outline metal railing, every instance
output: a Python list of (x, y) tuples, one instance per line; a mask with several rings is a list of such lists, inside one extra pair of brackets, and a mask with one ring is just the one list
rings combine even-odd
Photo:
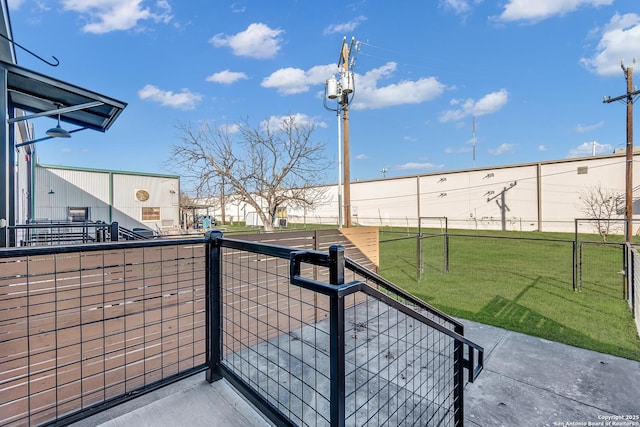
[(107, 241), (110, 233), (110, 225), (105, 223), (83, 222), (36, 222), (38, 223), (22, 224), (6, 228), (10, 235), (15, 238), (15, 246), (69, 245), (74, 244), (81, 244), (101, 242)]
[(151, 230), (139, 229), (130, 230), (119, 226), (118, 222), (109, 223), (88, 221), (84, 222), (40, 222), (7, 227), (1, 232), (8, 232), (12, 246), (22, 247), (27, 246), (40, 246), (86, 244), (124, 240), (144, 240), (157, 237)]
[[(212, 330), (220, 330), (220, 348), (214, 353), (209, 378), (226, 377), (277, 424), (315, 425), (463, 425), (463, 406), (464, 368), (469, 370), (468, 380), (473, 381), (483, 368), (483, 348), (462, 337), (462, 325), (394, 286), (375, 274), (346, 259), (341, 247), (331, 247), (329, 254), (214, 237), (211, 264), (219, 266), (221, 281), (212, 293), (220, 292), (218, 315), (212, 316)], [(345, 282), (345, 268), (360, 280)]]
[(75, 246), (44, 246), (0, 250), (0, 425), (65, 425), (122, 402), (207, 368), (206, 335), (206, 240), (186, 240), (109, 243)]
[(483, 349), (462, 336), (462, 325), (344, 256), (343, 247), (335, 246), (327, 253), (224, 238), (221, 233), (211, 232), (204, 238), (171, 240), (127, 241), (77, 246), (43, 246), (0, 250), (0, 370), (0, 425), (65, 425), (195, 373), (206, 371), (208, 381), (226, 377), (277, 425), (463, 425), (464, 369), (468, 369), (467, 381), (473, 381), (483, 367)]

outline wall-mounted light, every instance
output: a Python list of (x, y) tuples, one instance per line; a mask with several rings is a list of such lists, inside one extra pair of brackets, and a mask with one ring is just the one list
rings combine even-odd
[(50, 195), (54, 195), (55, 193), (56, 192), (52, 189), (47, 193)]

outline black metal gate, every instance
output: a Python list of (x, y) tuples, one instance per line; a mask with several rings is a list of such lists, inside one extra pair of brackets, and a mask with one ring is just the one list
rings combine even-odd
[(580, 291), (587, 290), (595, 291), (626, 298), (626, 285), (625, 274), (627, 262), (625, 243), (594, 242), (578, 242), (577, 249), (578, 253), (577, 272), (577, 283), (576, 290)]

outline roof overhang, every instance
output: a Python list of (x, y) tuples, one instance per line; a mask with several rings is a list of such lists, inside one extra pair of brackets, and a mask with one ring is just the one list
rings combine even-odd
[(0, 35), (2, 36), (0, 39), (0, 60), (11, 63), (17, 63), (15, 51), (15, 46), (9, 41), (13, 38), (9, 16), (8, 5), (7, 0), (0, 0)]
[(0, 60), (0, 67), (7, 70), (7, 92), (9, 107), (18, 108), (34, 114), (9, 119), (9, 123), (44, 116), (56, 116), (60, 114), (61, 121), (77, 126), (82, 129), (90, 129), (105, 132), (115, 121), (127, 104), (123, 102), (97, 93)]

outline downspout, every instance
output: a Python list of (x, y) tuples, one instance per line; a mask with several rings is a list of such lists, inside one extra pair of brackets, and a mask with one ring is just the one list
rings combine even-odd
[(31, 145), (27, 147), (29, 152), (28, 171), (27, 178), (28, 182), (29, 200), (28, 206), (27, 219), (31, 224), (35, 218), (35, 161), (34, 163), (35, 147)]
[(9, 113), (7, 83), (7, 77), (8, 73), (6, 69), (0, 67), (0, 108), (3, 113), (3, 118), (0, 122), (0, 174), (3, 178), (0, 182), (0, 247), (9, 247), (9, 242), (8, 229), (4, 226), (12, 226), (9, 211), (13, 204), (10, 191), (14, 184), (13, 176), (14, 174), (9, 153), (13, 151), (12, 140), (10, 140), (10, 127), (6, 119)]
[(109, 208), (109, 221), (107, 222), (112, 223), (113, 221), (113, 174), (110, 170), (109, 173), (109, 200), (108, 204)]

